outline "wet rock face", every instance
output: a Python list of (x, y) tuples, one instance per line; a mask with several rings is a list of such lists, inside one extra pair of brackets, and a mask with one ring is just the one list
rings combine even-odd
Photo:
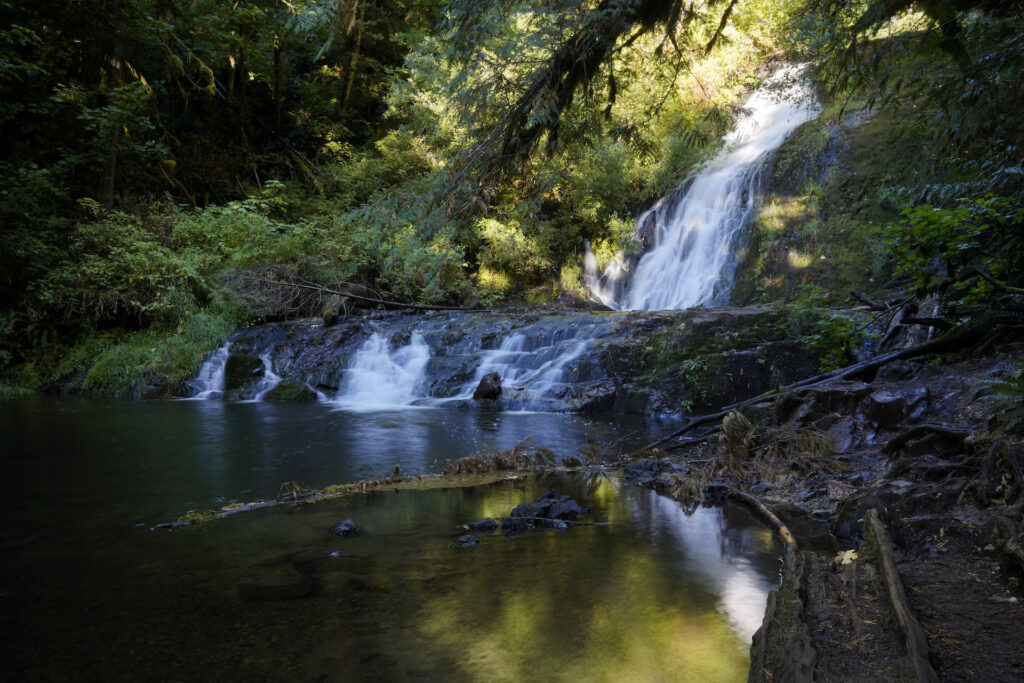
[(500, 375), (496, 372), (492, 372), (485, 375), (480, 381), (473, 395), (473, 400), (489, 399), (490, 400), (498, 399), (502, 393), (502, 385)]
[[(431, 314), (379, 313), (346, 316), (327, 327), (319, 317), (242, 329), (232, 337), (226, 399), (250, 398), (263, 366), (259, 356), (270, 357), (275, 373), (298, 384), (286, 385), (264, 398), (283, 400), (308, 400), (313, 396), (299, 386), (316, 387), (332, 397), (340, 390), (353, 360), (374, 334), (384, 337), (393, 355), (420, 339), (430, 349), (419, 399), (441, 399), (459, 396), (468, 406), (472, 396), (478, 409), (537, 409), (558, 411), (674, 414), (735, 402), (816, 372), (816, 359), (790, 338), (784, 314), (768, 308), (718, 308), (667, 312), (590, 312), (528, 309), (481, 313), (449, 312)], [(517, 376), (538, 375), (537, 367), (544, 363), (557, 370), (542, 390), (518, 384)], [(478, 387), (470, 385), (484, 360), (497, 358), (510, 369), (489, 368)], [(579, 348), (586, 347), (562, 365), (558, 354)], [(502, 355), (502, 344), (516, 338), (520, 345)]]

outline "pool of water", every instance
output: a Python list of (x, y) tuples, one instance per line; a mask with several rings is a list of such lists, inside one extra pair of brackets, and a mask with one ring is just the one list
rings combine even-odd
[[(780, 548), (772, 533), (739, 507), (705, 508), (688, 515), (671, 499), (601, 476), (522, 477), (473, 488), (368, 493), (314, 504), (273, 508), (170, 532), (150, 532), (149, 525), (216, 502), (274, 496), (282, 481), (297, 480), (316, 486), (385, 474), (397, 463), (407, 472), (437, 471), (442, 461), (495, 447), (506, 448), (528, 435), (561, 454), (572, 452), (589, 434), (628, 447), (646, 441), (658, 425), (560, 415), (481, 415), (469, 412), (428, 410), (351, 414), (314, 406), (182, 402), (146, 403), (10, 402), (0, 405), (2, 477), (8, 486), (0, 506), (0, 620), (6, 676), (49, 680), (569, 680), (744, 680), (750, 635), (760, 623), (767, 592), (778, 580)], [(464, 522), (502, 514), (554, 487), (591, 507), (594, 526), (482, 537), (478, 547), (454, 548)], [(238, 588), (249, 580), (282, 573), (303, 578), (312, 589), (304, 597), (279, 601), (244, 601)], [(345, 540), (331, 536), (329, 526), (348, 517), (356, 522), (358, 534)]]

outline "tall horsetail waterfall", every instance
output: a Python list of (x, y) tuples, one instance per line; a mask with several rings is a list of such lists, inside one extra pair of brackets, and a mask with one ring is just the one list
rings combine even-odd
[(586, 283), (593, 297), (616, 310), (666, 310), (727, 303), (737, 263), (737, 248), (757, 206), (761, 168), (767, 156), (799, 125), (815, 117), (820, 108), (807, 84), (800, 78), (802, 66), (792, 65), (780, 68), (752, 93), (744, 105), (735, 128), (724, 140), (723, 150), (670, 197), (663, 198), (638, 218), (638, 231), (650, 235), (654, 245), (631, 268), (621, 257), (614, 260), (599, 274), (595, 257), (588, 247), (585, 265)]

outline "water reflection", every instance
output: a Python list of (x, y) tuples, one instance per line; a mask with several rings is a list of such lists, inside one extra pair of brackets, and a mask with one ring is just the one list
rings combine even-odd
[[(777, 573), (778, 546), (768, 532), (738, 508), (703, 509), (688, 517), (669, 499), (606, 479), (514, 479), (486, 487), (352, 496), (316, 505), (265, 510), (174, 533), (152, 533), (133, 524), (181, 513), (184, 501), (208, 501), (244, 489), (271, 496), (284, 479), (333, 482), (364, 468), (386, 470), (396, 456), (424, 466), (491, 442), (506, 448), (530, 433), (564, 451), (579, 444), (595, 423), (566, 416), (483, 416), (445, 411), (414, 411), (353, 418), (311, 407), (185, 402), (170, 404), (87, 404), (13, 409), (0, 414), (6, 440), (0, 461), (4, 480), (17, 483), (3, 499), (0, 542), (1, 654), (10, 678), (137, 680), (141, 674), (169, 680), (605, 680), (612, 681), (678, 679), (728, 681), (745, 679), (749, 630)], [(483, 539), (471, 551), (451, 548), (461, 522), (498, 515), (554, 486), (586, 503), (606, 525)], [(316, 591), (301, 600), (247, 603), (239, 598), (238, 581), (254, 572), (299, 571), (312, 577)], [(344, 517), (355, 519), (360, 533), (352, 539), (335, 539), (326, 530)], [(636, 430), (636, 424), (601, 425), (612, 436)]]
[(733, 506), (721, 508), (700, 508), (693, 514), (686, 514), (677, 502), (652, 492), (638, 504), (637, 514), (648, 527), (648, 533), (654, 542), (664, 542), (666, 537), (679, 552), (679, 561), (689, 574), (720, 596), (720, 608), (744, 642), (748, 642), (762, 622), (766, 594), (777, 583), (779, 564), (772, 554), (776, 541), (770, 530), (754, 520), (745, 509)]
[[(299, 481), (315, 487), (387, 475), (397, 463), (405, 473), (439, 472), (444, 460), (513, 446), (528, 435), (560, 455), (572, 454), (592, 433), (606, 443), (620, 438), (623, 450), (643, 444), (652, 429), (640, 418), (623, 416), (595, 418), (577, 415), (536, 414), (526, 415), (483, 414), (473, 411), (422, 409), (352, 413), (317, 404), (231, 403), (204, 401), (105, 403), (81, 401), (6, 402), (0, 412), (0, 473), (6, 481), (26, 484), (7, 495), (0, 505), (36, 510), (53, 505), (75, 507), (74, 514), (104, 520), (104, 524), (154, 523), (178, 516), (189, 509), (213, 506), (216, 502), (275, 496), (282, 482)], [(46, 489), (48, 498), (32, 494)]]

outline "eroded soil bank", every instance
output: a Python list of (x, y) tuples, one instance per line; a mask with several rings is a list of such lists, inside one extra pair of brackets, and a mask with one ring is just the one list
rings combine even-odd
[(727, 418), (721, 433), (687, 447), (629, 463), (624, 472), (634, 482), (672, 495), (688, 504), (712, 500), (730, 487), (755, 495), (791, 527), (800, 549), (786, 555), (781, 588), (770, 597), (764, 620), (752, 646), (750, 681), (871, 680), (1020, 680), (1024, 673), (1024, 604), (1021, 600), (1021, 554), (1017, 533), (1021, 509), (1023, 447), (1019, 437), (998, 431), (1000, 402), (992, 400), (990, 384), (1014, 368), (1008, 361), (988, 358), (942, 365), (914, 362), (895, 362), (866, 377), (805, 389)]

